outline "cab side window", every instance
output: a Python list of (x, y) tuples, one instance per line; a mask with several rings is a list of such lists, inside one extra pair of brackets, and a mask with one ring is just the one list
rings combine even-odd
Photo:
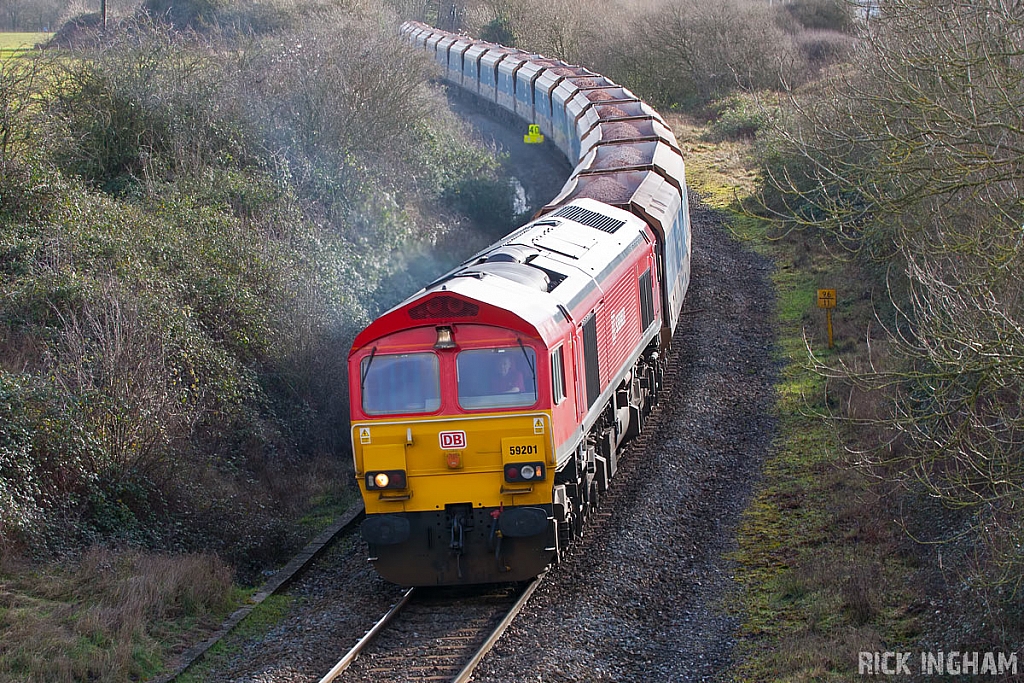
[(551, 356), (552, 382), (552, 400), (555, 404), (559, 403), (566, 398), (564, 375), (563, 348), (561, 346), (553, 352)]

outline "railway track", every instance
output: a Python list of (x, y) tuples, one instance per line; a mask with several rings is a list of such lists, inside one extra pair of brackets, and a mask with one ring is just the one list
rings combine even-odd
[(543, 579), (539, 577), (524, 585), (471, 588), (428, 588), (410, 589), (322, 679), (320, 683), (339, 681), (403, 681), (461, 683), (468, 680), (473, 670), (532, 595)]

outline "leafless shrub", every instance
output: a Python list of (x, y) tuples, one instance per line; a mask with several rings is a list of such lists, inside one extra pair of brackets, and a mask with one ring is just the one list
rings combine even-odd
[(775, 88), (781, 83), (792, 82), (794, 74), (799, 72), (799, 57), (790, 40), (772, 21), (767, 6), (733, 0), (722, 2), (711, 0), (687, 0), (667, 5), (643, 22), (641, 34), (648, 36), (654, 46), (652, 67), (661, 71), (668, 80), (663, 87), (672, 93), (677, 102), (695, 98), (705, 102), (721, 96), (738, 87), (748, 89)]
[[(671, 1), (601, 0), (482, 0), (469, 9), (470, 31), (509, 34), (515, 46), (590, 67), (632, 88), (646, 98), (664, 105), (700, 106), (742, 88), (775, 88), (804, 81), (809, 76), (805, 57), (775, 19), (778, 13), (766, 3), (747, 0), (675, 0)], [(833, 46), (822, 44), (820, 52)]]
[(435, 72), (432, 63), (422, 55), (406, 47), (392, 31), (344, 16), (328, 13), (309, 17), (303, 26), (261, 47), (258, 56), (244, 63), (242, 98), (246, 97), (267, 132), (283, 144), (296, 146), (306, 158), (316, 159), (325, 157), (339, 167), (350, 167), (353, 174), (379, 174), (387, 177), (412, 156), (411, 148), (425, 120), (437, 104), (429, 95), (424, 81)]
[(150, 188), (152, 184), (194, 174), (208, 164), (222, 158), (245, 159), (246, 153), (226, 105), (231, 102), (220, 96), (227, 78), (208, 38), (196, 34), (170, 32), (143, 18), (124, 22), (115, 33), (103, 34), (83, 59), (57, 61), (57, 72), (63, 87), (45, 92), (49, 129), (45, 141), (63, 168), (105, 189), (116, 192), (134, 183)]
[(797, 33), (794, 37), (797, 47), (812, 68), (820, 69), (834, 64), (846, 62), (852, 57), (859, 42), (858, 38), (849, 34), (824, 30), (808, 30)]
[(176, 361), (170, 340), (146, 322), (147, 315), (138, 299), (121, 291), (109, 282), (94, 301), (83, 305), (80, 310), (56, 311), (61, 324), (59, 336), (50, 355), (50, 366), (54, 380), (67, 401), (78, 405), (102, 447), (103, 462), (92, 463), (92, 471), (116, 481), (130, 473), (145, 474), (187, 439), (200, 414), (201, 388), (187, 366)]

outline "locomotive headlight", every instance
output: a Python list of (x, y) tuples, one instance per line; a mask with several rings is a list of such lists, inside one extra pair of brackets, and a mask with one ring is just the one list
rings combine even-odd
[(523, 465), (520, 471), (520, 475), (523, 479), (528, 480), (533, 479), (535, 472), (534, 468), (530, 465)]
[(365, 485), (368, 490), (389, 489), (403, 489), (407, 487), (406, 473), (402, 470), (389, 470), (387, 471), (375, 471), (367, 472), (365, 476)]

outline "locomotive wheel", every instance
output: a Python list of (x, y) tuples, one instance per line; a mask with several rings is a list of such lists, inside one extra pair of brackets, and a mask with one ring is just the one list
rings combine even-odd
[(575, 538), (582, 539), (585, 526), (585, 517), (587, 508), (585, 501), (575, 501), (578, 505), (578, 509), (577, 513), (574, 517), (574, 524), (573, 526)]

